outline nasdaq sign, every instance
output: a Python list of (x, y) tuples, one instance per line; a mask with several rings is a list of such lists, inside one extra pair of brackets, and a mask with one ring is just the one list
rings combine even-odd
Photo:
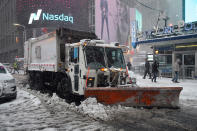
[(32, 24), (34, 20), (35, 21), (36, 21), (40, 20), (41, 12), (42, 14), (42, 17), (41, 17), (43, 21), (60, 21), (69, 22), (73, 24), (74, 22), (74, 18), (72, 16), (64, 15), (66, 14), (62, 14), (58, 15), (60, 14), (55, 14), (43, 13), (42, 12), (42, 9), (38, 9), (37, 14), (35, 13), (31, 13), (30, 16), (28, 24)]

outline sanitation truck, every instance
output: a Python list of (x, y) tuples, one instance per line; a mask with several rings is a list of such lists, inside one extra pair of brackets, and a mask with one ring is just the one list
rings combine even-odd
[(119, 104), (129, 106), (140, 106), (151, 107), (155, 106), (164, 107), (178, 107), (179, 97), (180, 92), (182, 89), (181, 87), (155, 88), (138, 87), (135, 82), (128, 74), (123, 53), (122, 48), (118, 43), (106, 43), (102, 40), (98, 40), (95, 34), (86, 32), (69, 30), (69, 29), (60, 28), (54, 32), (49, 33), (34, 39), (30, 39), (25, 42), (24, 53), (25, 70), (29, 77), (29, 82), (30, 86), (40, 90), (49, 89), (54, 92), (55, 92), (61, 97), (69, 101), (74, 101), (79, 98), (96, 97), (99, 102), (106, 104)]

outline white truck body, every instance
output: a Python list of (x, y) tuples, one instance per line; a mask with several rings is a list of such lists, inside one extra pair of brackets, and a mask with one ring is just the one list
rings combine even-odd
[(57, 63), (58, 65), (57, 59), (58, 61), (57, 56), (58, 58), (57, 50), (58, 44), (57, 46), (56, 34), (52, 33), (51, 34), (47, 34), (38, 38), (35, 39), (31, 39), (25, 43), (25, 52), (24, 50), (25, 58), (25, 65), (28, 69), (30, 71), (48, 71), (57, 72), (58, 70), (58, 68)]

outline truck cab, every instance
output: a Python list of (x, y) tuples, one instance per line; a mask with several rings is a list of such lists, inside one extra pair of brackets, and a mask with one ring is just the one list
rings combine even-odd
[(92, 40), (84, 39), (77, 43), (71, 44), (67, 44), (65, 45), (66, 49), (66, 53), (68, 57), (65, 57), (65, 61), (68, 61), (66, 67), (66, 69), (70, 77), (71, 81), (72, 89), (73, 93), (81, 95), (84, 95), (84, 92), (85, 88), (102, 87), (114, 87), (120, 85), (126, 85), (128, 82), (128, 78), (126, 66), (124, 58), (122, 49), (117, 45), (113, 44), (105, 44), (104, 41), (100, 40)]

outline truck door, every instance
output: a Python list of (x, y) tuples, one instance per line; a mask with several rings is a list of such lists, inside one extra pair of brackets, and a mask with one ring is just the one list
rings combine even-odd
[(73, 92), (76, 92), (77, 93), (79, 89), (79, 47), (71, 47), (69, 53), (69, 58), (70, 56), (69, 61), (69, 68), (70, 70), (69, 75), (71, 76), (72, 88)]

